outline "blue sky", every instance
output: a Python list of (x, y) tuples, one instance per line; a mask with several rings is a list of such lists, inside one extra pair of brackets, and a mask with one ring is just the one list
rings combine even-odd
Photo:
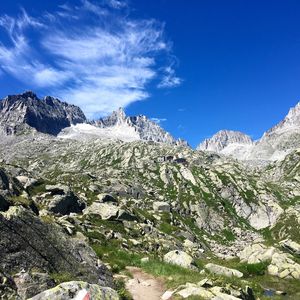
[(103, 115), (120, 106), (125, 106), (128, 115), (143, 114), (161, 121), (161, 125), (175, 136), (187, 139), (192, 146), (221, 129), (230, 129), (243, 131), (256, 139), (285, 116), (289, 108), (300, 100), (300, 2), (289, 0), (226, 0), (137, 0), (123, 1), (119, 0), (47, 1), (21, 0), (2, 3), (0, 9), (0, 97), (30, 89), (42, 96), (49, 94), (79, 105), (90, 118)]

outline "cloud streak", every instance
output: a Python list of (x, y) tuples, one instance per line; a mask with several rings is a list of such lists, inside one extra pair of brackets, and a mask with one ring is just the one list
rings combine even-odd
[(158, 124), (162, 124), (160, 123), (164, 122), (168, 120), (165, 118), (158, 118), (155, 117), (151, 118), (152, 121)]
[(0, 25), (7, 33), (10, 43), (0, 43), (0, 66), (3, 71), (36, 88), (45, 89), (55, 95), (82, 108), (89, 118), (93, 118), (106, 114), (121, 106), (126, 106), (133, 102), (143, 100), (149, 96), (148, 87), (151, 82), (156, 80), (158, 88), (171, 88), (181, 84), (181, 80), (175, 73), (175, 59), (172, 53), (171, 43), (165, 38), (164, 24), (152, 19), (133, 19), (129, 17), (127, 2), (116, 0), (103, 0), (99, 5), (86, 0), (82, 0), (79, 5), (70, 6), (66, 4), (59, 7), (56, 12), (46, 13), (41, 18), (34, 18), (29, 16), (24, 9), (19, 16), (14, 18), (7, 16), (0, 17)]

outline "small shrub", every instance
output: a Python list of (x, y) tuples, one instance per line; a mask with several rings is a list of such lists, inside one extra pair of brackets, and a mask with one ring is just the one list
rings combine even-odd
[(118, 293), (120, 300), (132, 300), (132, 298), (129, 292), (126, 289), (124, 280), (118, 279), (114, 281), (115, 285), (115, 288)]
[(264, 275), (270, 262), (268, 261), (264, 262), (262, 262), (254, 264), (249, 264), (245, 263), (239, 264), (238, 269), (240, 271), (244, 274), (245, 277), (250, 277), (260, 275)]

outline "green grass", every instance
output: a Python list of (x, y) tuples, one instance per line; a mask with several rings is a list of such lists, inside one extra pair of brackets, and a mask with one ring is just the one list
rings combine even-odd
[(75, 276), (71, 274), (66, 272), (61, 272), (63, 273), (51, 273), (50, 276), (55, 282), (57, 285), (61, 283), (71, 281), (76, 280), (76, 276)]
[(265, 275), (267, 270), (267, 268), (270, 263), (269, 261), (265, 261), (267, 262), (262, 262), (254, 264), (240, 263), (237, 267), (237, 269), (243, 273), (245, 278), (262, 275)]
[(117, 291), (120, 298), (120, 300), (132, 300), (132, 298), (130, 294), (126, 289), (124, 280), (120, 279), (116, 279), (118, 280), (114, 280), (115, 286), (115, 290)]
[(225, 238), (227, 241), (234, 241), (236, 239), (235, 236), (232, 231), (228, 229), (224, 229), (222, 232), (222, 234)]
[(168, 288), (174, 288), (179, 286), (188, 282), (192, 283), (196, 283), (203, 279), (205, 275), (201, 275), (198, 271), (190, 270), (179, 266), (166, 263), (157, 259), (151, 259), (147, 262), (142, 264), (141, 267), (144, 271), (157, 277), (163, 277), (165, 280)]
[(141, 261), (142, 255), (141, 255), (123, 250), (119, 250), (120, 245), (119, 244), (110, 242), (112, 243), (106, 245), (94, 244), (92, 246), (93, 249), (99, 258), (103, 261), (110, 264), (111, 268), (112, 268), (112, 272), (117, 273), (125, 269), (126, 266), (139, 266), (141, 265)]
[(160, 224), (159, 229), (161, 231), (169, 235), (170, 235), (176, 232), (177, 230), (178, 232), (178, 227), (171, 225), (168, 223), (164, 222)]

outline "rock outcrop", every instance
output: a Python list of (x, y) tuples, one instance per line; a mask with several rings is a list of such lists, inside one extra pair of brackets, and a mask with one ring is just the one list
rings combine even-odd
[(84, 299), (105, 300), (119, 300), (119, 297), (116, 291), (108, 287), (102, 287), (98, 285), (94, 284), (90, 284), (85, 282), (79, 281), (72, 281), (70, 282), (66, 282), (59, 285), (51, 289), (45, 291), (29, 299), (30, 300), (42, 300), (65, 299)]
[[(0, 214), (0, 231), (1, 239), (0, 250), (1, 254), (0, 259), (0, 268), (2, 275), (8, 278), (7, 282), (12, 282), (15, 289), (17, 289), (18, 282), (20, 287), (20, 277), (19, 272), (23, 271), (31, 273), (32, 271), (47, 274), (55, 278), (61, 275), (96, 284), (112, 287), (112, 276), (103, 264), (99, 262), (93, 250), (83, 241), (67, 237), (60, 228), (56, 225), (44, 222), (36, 216), (30, 211), (20, 206), (19, 207), (11, 206), (8, 211)], [(34, 295), (32, 290), (26, 297), (33, 296), (43, 290), (44, 285), (38, 284), (41, 277), (31, 276), (30, 285), (34, 284), (34, 277), (38, 281), (35, 286)], [(23, 284), (22, 291), (25, 288)]]
[(221, 266), (214, 264), (210, 263), (205, 265), (205, 269), (206, 269), (210, 272), (214, 274), (220, 275), (228, 277), (237, 277), (239, 278), (243, 277), (243, 273), (240, 272), (240, 271), (233, 269)]
[(167, 253), (164, 257), (164, 261), (168, 263), (173, 264), (186, 268), (195, 268), (193, 265), (193, 258), (185, 252), (177, 250), (175, 250)]
[(34, 93), (29, 91), (22, 94), (8, 96), (1, 101), (0, 102), (0, 130), (5, 134), (10, 135), (19, 134), (31, 128), (43, 133), (54, 135), (56, 135), (64, 128), (74, 124), (86, 122), (86, 118), (80, 108), (73, 105), (68, 104), (50, 96), (45, 97), (43, 100), (39, 99)]

